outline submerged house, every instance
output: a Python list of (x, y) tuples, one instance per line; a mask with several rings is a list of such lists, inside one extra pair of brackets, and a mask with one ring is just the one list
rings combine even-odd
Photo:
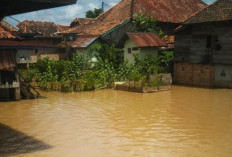
[[(143, 14), (147, 14), (158, 20), (161, 28), (165, 33), (171, 32), (175, 28), (185, 19), (194, 13), (208, 6), (200, 0), (185, 0), (185, 3), (181, 0), (147, 0), (123, 0), (110, 9), (98, 16), (97, 18), (89, 20), (88, 22), (84, 22), (84, 24), (80, 24), (74, 25), (65, 31), (60, 33), (67, 36), (76, 36), (76, 41), (81, 40), (78, 35), (90, 35), (99, 36), (102, 40), (102, 42), (110, 44), (116, 44), (124, 37), (126, 33), (130, 31), (132, 24), (133, 19), (135, 15)], [(119, 47), (123, 47), (123, 45), (118, 45)]]
[(57, 32), (66, 30), (69, 26), (58, 25), (52, 22), (38, 21), (31, 21), (25, 20), (17, 25), (19, 29), (18, 34), (26, 40), (24, 41), (30, 42), (34, 42), (44, 44), (52, 45), (52, 48), (41, 48), (35, 51), (25, 50), (21, 50), (21, 52), (17, 58), (21, 58), (22, 59), (18, 62), (21, 63), (35, 63), (37, 60), (37, 56), (40, 54), (41, 58), (48, 57), (54, 60), (65, 59), (67, 58), (66, 53), (64, 47), (63, 49), (58, 47), (58, 44), (62, 41), (62, 37), (61, 37), (56, 34)]
[(124, 43), (124, 58), (125, 62), (127, 59), (128, 63), (133, 64), (134, 62), (134, 55), (137, 54), (139, 55), (140, 59), (144, 59), (146, 56), (150, 56), (154, 57), (158, 56), (158, 51), (160, 47), (167, 47), (167, 45), (157, 34), (153, 33), (127, 33), (126, 39)]
[(207, 87), (221, 87), (232, 88), (232, 0), (218, 0), (206, 8), (200, 11), (184, 21), (182, 27), (177, 30), (176, 29), (175, 38), (174, 59), (175, 63), (174, 72), (174, 83), (179, 84), (198, 86)]
[[(32, 43), (22, 40), (22, 38), (16, 35), (13, 30), (11, 30), (3, 24), (0, 24), (0, 80), (0, 101), (16, 100), (20, 100), (22, 95), (23, 95), (22, 91), (26, 91), (30, 92), (29, 88), (24, 82), (19, 80), (19, 75), (17, 75), (17, 69), (16, 58), (17, 50), (21, 48), (23, 49), (30, 48), (30, 49), (34, 48), (35, 50), (41, 47), (46, 47), (46, 45), (39, 43)], [(30, 0), (19, 0), (15, 1), (9, 0), (2, 0), (0, 7), (0, 20), (4, 19), (4, 16), (22, 13), (43, 9), (67, 5), (76, 3), (76, 0), (60, 0), (56, 2), (52, 0), (36, 0), (38, 1)]]

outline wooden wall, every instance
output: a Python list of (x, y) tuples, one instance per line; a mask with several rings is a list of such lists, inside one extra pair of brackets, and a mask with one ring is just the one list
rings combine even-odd
[(201, 24), (190, 26), (186, 29), (177, 33), (176, 32), (175, 40), (174, 57), (174, 61), (189, 61), (190, 63), (209, 64), (232, 64), (232, 23), (227, 23), (223, 24)]

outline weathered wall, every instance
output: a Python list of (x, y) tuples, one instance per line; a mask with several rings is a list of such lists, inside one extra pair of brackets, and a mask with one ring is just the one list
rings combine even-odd
[(214, 71), (215, 67), (210, 65), (194, 64), (190, 64), (187, 62), (178, 62), (180, 63), (175, 63), (174, 68), (174, 78), (173, 80), (174, 84), (180, 84), (194, 86), (209, 87), (213, 86), (214, 75)]
[[(125, 41), (124, 48), (124, 61), (126, 61), (127, 59), (128, 63), (133, 64), (134, 64), (134, 56), (132, 55), (136, 54), (140, 54), (140, 47), (138, 50), (134, 51), (132, 49), (134, 47), (138, 47), (136, 45), (132, 40), (128, 39)], [(128, 53), (128, 48), (132, 48), (131, 49), (131, 53)]]
[(51, 50), (38, 50), (36, 54), (35, 50), (31, 50), (30, 53), (30, 63), (34, 63), (37, 62), (37, 58), (39, 54), (40, 55), (42, 59), (43, 58), (48, 57), (53, 60), (55, 60), (66, 59), (67, 57), (65, 50), (58, 49), (55, 49)]
[(145, 59), (146, 55), (147, 56), (157, 57), (158, 55), (158, 48), (156, 47), (150, 47), (146, 48), (140, 48), (140, 59)]
[(95, 45), (97, 44), (101, 44), (103, 43), (99, 40), (95, 40), (95, 41), (88, 46), (89, 47), (83, 48), (75, 48), (76, 53), (78, 53), (80, 55), (86, 55), (90, 48)]
[(215, 64), (232, 64), (232, 23), (228, 23), (222, 24), (208, 24), (194, 25), (190, 27), (185, 30), (176, 33), (175, 40), (174, 57), (174, 61), (188, 61), (191, 63)]
[(176, 34), (175, 35), (175, 41), (174, 46), (175, 44), (174, 51), (174, 61), (178, 62), (179, 61), (189, 61), (190, 50), (191, 44), (191, 29), (186, 29), (182, 31), (181, 31)]
[(174, 58), (175, 63), (174, 76), (174, 83), (181, 84), (198, 86), (211, 87), (225, 87), (232, 88), (232, 26), (232, 22), (227, 23), (207, 24), (199, 24), (190, 26), (186, 29), (182, 31), (176, 33), (175, 39)]
[(131, 28), (132, 23), (131, 25), (131, 23), (128, 23), (114, 30), (110, 33), (109, 33), (102, 37), (102, 38), (106, 43), (111, 44), (117, 44), (125, 35)]
[[(155, 47), (139, 48), (137, 46), (131, 39), (127, 39), (125, 42), (124, 47), (124, 61), (128, 60), (128, 63), (133, 64), (134, 64), (134, 54), (139, 54), (140, 59), (142, 59), (142, 61), (145, 57), (149, 55), (149, 56), (156, 57), (158, 56), (158, 48)], [(132, 49), (131, 50), (131, 53), (128, 53), (128, 48)], [(133, 50), (133, 48), (138, 48), (137, 50)]]

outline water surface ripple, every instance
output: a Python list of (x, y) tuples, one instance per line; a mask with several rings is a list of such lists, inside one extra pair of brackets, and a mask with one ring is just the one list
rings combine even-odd
[(48, 98), (36, 100), (25, 100), (17, 102), (0, 102), (0, 124), (11, 128), (21, 132), (26, 135), (42, 142), (47, 145), (52, 146), (48, 149), (41, 150), (25, 153), (20, 153), (14, 156), (21, 157), (79, 157), (179, 157), (231, 157), (232, 153), (232, 90), (228, 89), (208, 89), (173, 86), (171, 91), (145, 94), (125, 92), (123, 91), (105, 90), (89, 92), (73, 93), (43, 92), (41, 94)]

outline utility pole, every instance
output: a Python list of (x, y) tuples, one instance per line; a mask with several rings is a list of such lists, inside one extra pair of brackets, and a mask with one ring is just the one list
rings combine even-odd
[(105, 5), (103, 1), (102, 3), (102, 10), (104, 13), (104, 5)]

